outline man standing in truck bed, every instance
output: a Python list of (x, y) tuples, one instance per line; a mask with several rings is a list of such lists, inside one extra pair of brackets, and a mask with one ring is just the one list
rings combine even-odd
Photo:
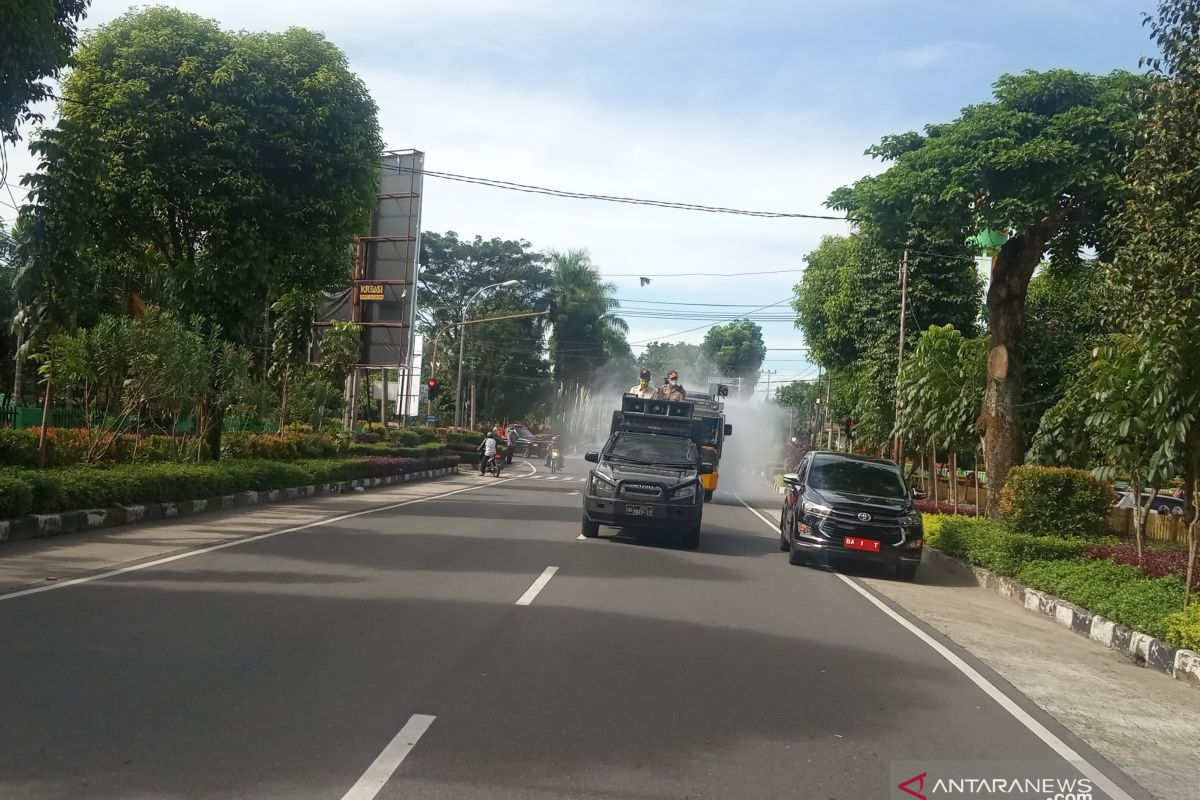
[(680, 401), (686, 400), (686, 390), (678, 382), (678, 372), (672, 369), (668, 373), (663, 385), (658, 389), (657, 398), (661, 400)]

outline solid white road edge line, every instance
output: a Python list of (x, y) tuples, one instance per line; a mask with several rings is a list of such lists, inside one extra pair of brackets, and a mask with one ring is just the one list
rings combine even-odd
[[(315, 521), (298, 526), (232, 540), (213, 545), (106, 571), (45, 586), (40, 586), (0, 595), (0, 602), (39, 593), (71, 587), (165, 564), (192, 557), (244, 544), (342, 521), (364, 515), (387, 511), (426, 501), (439, 499), (466, 492), (497, 485), (528, 476), (526, 475), (474, 485), (443, 493), (364, 510)], [(535, 473), (537, 468), (527, 464)]]
[(558, 570), (558, 566), (548, 566), (526, 591), (516, 602), (515, 605), (520, 606), (529, 606), (551, 579)]
[(422, 735), (428, 730), (436, 717), (428, 715), (414, 714), (353, 786), (343, 796), (342, 800), (373, 800), (406, 758)]
[[(865, 589), (846, 576), (835, 572), (838, 578), (935, 651), (962, 673), (1026, 728), (1102, 790), (1113, 800), (1134, 800), (1131, 796), (1005, 694), (970, 665), (927, 633), (897, 613)], [(778, 531), (779, 526), (735, 494), (738, 501), (773, 530)]]

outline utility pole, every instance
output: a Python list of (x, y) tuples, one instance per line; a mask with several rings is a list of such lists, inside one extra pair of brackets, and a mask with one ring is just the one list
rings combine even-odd
[(833, 432), (830, 424), (831, 418), (831, 408), (830, 410), (832, 374), (827, 374), (827, 380), (826, 389), (827, 389), (824, 413), (825, 425), (827, 432), (827, 450), (833, 450)]
[[(905, 248), (900, 267), (901, 300), (900, 311), (898, 355), (898, 374), (904, 363), (905, 347), (905, 331), (909, 250)], [(903, 438), (898, 431), (894, 441), (893, 454), (893, 460), (903, 467)], [(898, 396), (895, 411), (898, 424), (902, 411)]]
[(772, 376), (777, 373), (775, 370), (765, 370), (762, 374), (766, 375), (766, 400), (770, 401), (772, 397), (770, 389), (771, 389)]

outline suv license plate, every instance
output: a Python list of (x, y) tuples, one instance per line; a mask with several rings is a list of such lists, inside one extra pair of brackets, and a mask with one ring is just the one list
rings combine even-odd
[(625, 507), (625, 513), (631, 516), (654, 516), (654, 507), (651, 505), (630, 505), (628, 503)]
[(844, 545), (846, 549), (850, 549), (871, 552), (880, 552), (881, 548), (881, 542), (877, 540), (852, 537), (844, 537)]

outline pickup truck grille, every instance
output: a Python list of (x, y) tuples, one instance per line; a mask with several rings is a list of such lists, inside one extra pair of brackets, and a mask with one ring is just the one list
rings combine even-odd
[(623, 497), (628, 497), (641, 499), (661, 497), (663, 494), (663, 490), (661, 486), (653, 484), (636, 482), (626, 482), (621, 485), (619, 494)]

